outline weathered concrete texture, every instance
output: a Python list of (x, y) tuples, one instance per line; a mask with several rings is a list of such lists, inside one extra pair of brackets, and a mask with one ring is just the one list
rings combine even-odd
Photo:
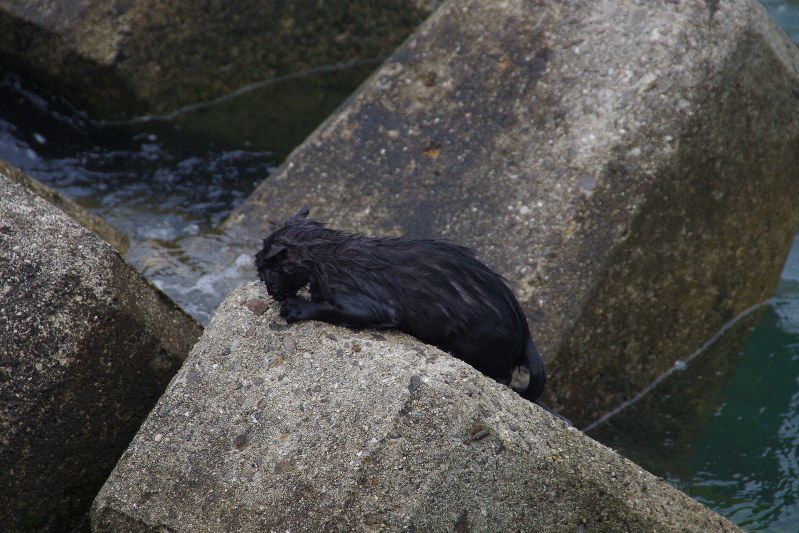
[(434, 2), (395, 0), (379, 2), (341, 0), (280, 2), (257, 0), (133, 0), (109, 2), (87, 2), (83, 0), (0, 0), (0, 58), (4, 65), (42, 82), (100, 118), (118, 118), (137, 113), (159, 113), (220, 96), (248, 84), (322, 65), (386, 56), (432, 11)]
[(201, 327), (131, 267), (99, 237), (7, 175), (9, 168), (0, 166), (0, 511), (4, 531), (67, 531), (85, 520), (89, 505), (141, 423), (201, 333)]
[(692, 353), (728, 320), (755, 303), (771, 296), (799, 221), (795, 200), (799, 194), (799, 53), (755, 0), (658, 2), (452, 1), (441, 7), (333, 117), (320, 127), (227, 221), (225, 229), (253, 247), (282, 220), (307, 202), (315, 219), (357, 232), (443, 237), (476, 248), (479, 256), (505, 276), (521, 299), (551, 373), (546, 399), (581, 426), (632, 396), (677, 361)]
[(126, 531), (288, 531), (297, 532), (342, 531), (686, 531), (707, 532), (739, 530), (726, 520), (458, 360), (396, 331), (356, 331), (314, 322), (287, 327), (260, 283), (251, 283), (233, 292), (221, 307), (96, 499), (91, 513), (94, 533)]

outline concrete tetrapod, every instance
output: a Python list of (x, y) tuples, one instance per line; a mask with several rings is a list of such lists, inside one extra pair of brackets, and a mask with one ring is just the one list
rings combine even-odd
[(685, 495), (458, 360), (412, 338), (390, 330), (352, 330), (317, 322), (287, 326), (260, 283), (250, 283), (229, 295), (96, 499), (92, 512), (94, 532), (182, 531), (309, 531), (649, 531), (734, 532), (738, 528)]

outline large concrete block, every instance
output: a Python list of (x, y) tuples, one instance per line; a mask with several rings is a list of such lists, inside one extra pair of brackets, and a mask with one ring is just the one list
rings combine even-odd
[(341, 0), (280, 2), (259, 0), (131, 0), (111, 2), (88, 2), (84, 0), (0, 0), (0, 57), (4, 65), (41, 82), (100, 118), (128, 117), (134, 114), (162, 113), (219, 97), (247, 85), (325, 65), (378, 58), (390, 53), (431, 11), (435, 1), (392, 0), (379, 2)]
[(252, 248), (282, 220), (307, 203), (314, 218), (356, 232), (447, 238), (475, 248), (480, 258), (504, 275), (520, 298), (550, 372), (547, 400), (581, 426), (612, 409), (700, 346), (727, 321), (772, 294), (798, 224), (799, 169), (799, 53), (755, 0), (656, 2), (452, 1), (443, 6), (227, 220), (225, 229)]
[(92, 510), (93, 532), (246, 532), (461, 531), (484, 532), (510, 531), (559, 532), (592, 531), (702, 532), (741, 531), (730, 522), (458, 360), (396, 331), (352, 330), (312, 321), (287, 327), (260, 283), (251, 283), (233, 292), (221, 307), (97, 497)]
[(0, 167), (0, 513), (4, 531), (68, 531), (85, 521), (88, 507), (117, 460), (202, 331), (200, 326), (124, 261), (120, 255), (96, 235), (21, 184), (30, 180), (10, 179), (8, 174), (19, 172), (4, 165)]

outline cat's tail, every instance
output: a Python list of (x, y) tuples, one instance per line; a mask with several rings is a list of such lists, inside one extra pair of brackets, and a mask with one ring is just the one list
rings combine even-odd
[(527, 399), (541, 407), (553, 415), (570, 425), (574, 425), (567, 418), (550, 408), (539, 400), (544, 388), (546, 380), (546, 372), (543, 360), (538, 352), (531, 337), (527, 345), (525, 355), (526, 364), (529, 371), (529, 381), (526, 388), (519, 393)]
[(546, 380), (546, 370), (542, 359), (531, 337), (528, 337), (528, 341), (525, 350), (525, 358), (526, 367), (529, 372), (529, 380), (525, 389), (518, 391), (521, 395), (532, 402), (536, 402), (543, 392)]

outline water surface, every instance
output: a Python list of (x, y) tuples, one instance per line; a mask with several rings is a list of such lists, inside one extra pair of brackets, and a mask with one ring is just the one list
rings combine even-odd
[(0, 157), (99, 215), (132, 238), (126, 259), (198, 320), (206, 325), (218, 305), (233, 288), (255, 278), (251, 256), (259, 243), (243, 243), (217, 231), (217, 227), (294, 148), (355, 89), (379, 63), (374, 59), (315, 69), (252, 86), (214, 102), (197, 104), (162, 117), (145, 117), (125, 123), (105, 124), (94, 122), (66, 102), (9, 72), (0, 71)]

